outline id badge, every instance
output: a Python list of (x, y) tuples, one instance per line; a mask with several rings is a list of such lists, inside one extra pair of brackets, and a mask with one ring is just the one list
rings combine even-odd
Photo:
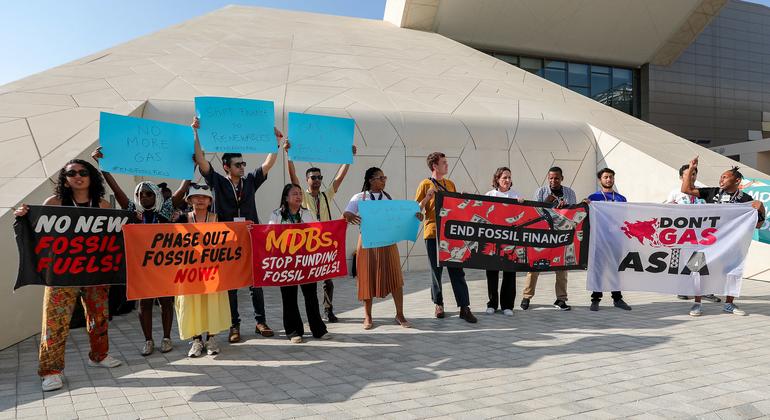
[(244, 217), (234, 217), (233, 220), (235, 222), (245, 222), (246, 220), (246, 218)]

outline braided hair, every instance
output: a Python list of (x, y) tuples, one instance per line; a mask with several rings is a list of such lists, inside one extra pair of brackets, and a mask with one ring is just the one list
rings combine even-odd
[(737, 166), (733, 166), (732, 168), (728, 170), (736, 179), (741, 180), (743, 179), (743, 175), (742, 174), (739, 170), (739, 167)]
[(375, 167), (371, 167), (366, 170), (364, 177), (364, 181), (362, 189), (362, 193), (370, 190), (371, 186), (370, 179), (374, 177), (374, 175), (378, 172), (382, 172), (381, 168)]

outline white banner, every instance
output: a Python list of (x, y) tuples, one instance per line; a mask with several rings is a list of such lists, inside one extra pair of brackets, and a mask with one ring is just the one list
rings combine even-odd
[(688, 295), (718, 294), (739, 296), (744, 263), (757, 219), (757, 213), (750, 203), (738, 204), (671, 205), (659, 204), (640, 204), (605, 202), (591, 202), (589, 208), (590, 234), (587, 291), (644, 291)]

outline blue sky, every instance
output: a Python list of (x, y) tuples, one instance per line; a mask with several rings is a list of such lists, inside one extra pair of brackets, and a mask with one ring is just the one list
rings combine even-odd
[(25, 77), (135, 38), (210, 12), (230, 4), (238, 4), (258, 6), (378, 19), (383, 17), (385, 0), (12, 0), (3, 2), (0, 11), (0, 85)]
[[(386, 0), (11, 0), (4, 1), (0, 9), (0, 85), (7, 83), (110, 47), (115, 45), (206, 13), (232, 3), (378, 19), (382, 19)], [(753, 0), (753, 2), (770, 6), (770, 0)]]

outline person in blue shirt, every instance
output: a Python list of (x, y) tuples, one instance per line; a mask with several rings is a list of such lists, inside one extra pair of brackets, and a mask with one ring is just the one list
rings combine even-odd
[[(615, 173), (612, 169), (606, 168), (602, 168), (597, 174), (601, 187), (601, 189), (587, 197), (587, 201), (600, 201), (623, 202), (627, 202), (627, 199), (622, 195), (614, 191), (614, 181)], [(621, 291), (612, 291), (611, 293), (615, 307), (625, 310), (629, 310), (633, 309), (628, 304), (624, 302)], [(594, 291), (591, 295), (591, 300), (590, 311), (599, 311), (599, 304), (604, 294), (600, 291)]]

